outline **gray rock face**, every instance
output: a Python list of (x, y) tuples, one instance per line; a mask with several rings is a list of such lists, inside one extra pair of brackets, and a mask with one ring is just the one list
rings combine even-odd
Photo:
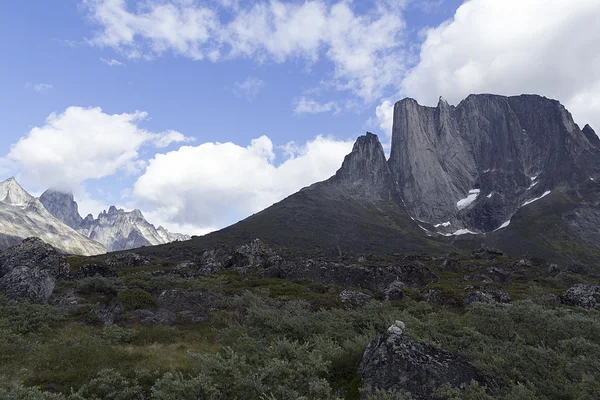
[(453, 353), (435, 348), (426, 344), (413, 341), (403, 333), (403, 324), (399, 321), (388, 329), (386, 333), (379, 336), (370, 343), (364, 354), (360, 369), (363, 385), (367, 390), (361, 394), (361, 399), (366, 399), (376, 390), (390, 390), (410, 392), (413, 399), (432, 399), (434, 391), (445, 385), (456, 387), (469, 383), (473, 380), (484, 382), (484, 378), (468, 360)]
[(506, 292), (500, 289), (495, 288), (491, 287), (482, 287), (480, 288), (472, 288), (477, 289), (471, 292), (464, 296), (462, 301), (465, 306), (471, 305), (475, 303), (485, 303), (489, 304), (498, 303), (508, 303), (512, 302), (511, 296)]
[(392, 146), (389, 164), (393, 177), (398, 183), (407, 208), (412, 216), (433, 225), (451, 223), (438, 227), (440, 231), (449, 233), (465, 228), (475, 232), (489, 232), (499, 228), (526, 202), (537, 198), (559, 186), (595, 176), (599, 170), (598, 151), (590, 141), (590, 127), (583, 133), (574, 122), (569, 112), (557, 101), (534, 95), (508, 97), (492, 95), (471, 95), (455, 107), (441, 99), (436, 108), (420, 106), (415, 100), (405, 99), (395, 104)]
[(7, 274), (14, 268), (23, 266), (32, 269), (46, 270), (55, 278), (66, 278), (69, 274), (69, 265), (64, 255), (57, 251), (55, 248), (38, 238), (29, 238), (24, 240), (19, 244), (12, 247), (0, 253), (0, 276)]
[(597, 304), (598, 298), (600, 295), (600, 285), (577, 284), (572, 287), (563, 293), (560, 297), (561, 303), (572, 306), (578, 306), (586, 308), (595, 308)]
[(360, 292), (349, 290), (343, 290), (339, 295), (339, 300), (341, 304), (348, 308), (358, 308), (366, 306), (372, 299), (372, 297), (366, 294)]
[(44, 192), (40, 197), (40, 201), (49, 212), (55, 217), (72, 228), (77, 229), (83, 221), (78, 210), (78, 205), (74, 200), (73, 195), (49, 189)]
[(98, 264), (83, 264), (79, 269), (73, 276), (73, 279), (81, 279), (89, 277), (93, 277), (97, 276), (104, 277), (117, 277), (116, 272), (107, 266)]
[(0, 278), (0, 291), (5, 293), (9, 298), (16, 299), (22, 299), (37, 303), (43, 304), (47, 303), (54, 289), (55, 283), (55, 279), (48, 270), (32, 269), (24, 266), (20, 266), (15, 268)]
[(0, 254), (0, 291), (7, 294), (9, 298), (18, 299), (26, 299), (38, 303), (47, 303), (52, 293), (57, 278), (66, 278), (69, 273), (69, 267), (65, 257), (55, 249), (38, 238), (30, 238), (12, 247)]
[(588, 140), (594, 147), (599, 148), (600, 146), (600, 139), (598, 136), (589, 124), (586, 124), (582, 130), (582, 132)]

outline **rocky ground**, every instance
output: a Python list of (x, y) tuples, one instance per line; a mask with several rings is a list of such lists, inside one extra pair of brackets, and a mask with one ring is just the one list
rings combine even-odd
[(38, 239), (30, 239), (0, 254), (0, 358), (0, 398), (108, 399), (228, 399), (232, 398), (305, 399), (556, 398), (596, 398), (600, 373), (600, 317), (596, 308), (600, 293), (600, 280), (595, 269), (580, 264), (556, 265), (541, 259), (510, 259), (498, 250), (482, 247), (470, 253), (432, 254), (352, 254), (306, 257), (279, 252), (258, 239), (237, 248), (221, 247), (160, 259), (126, 251), (99, 257), (66, 257)]

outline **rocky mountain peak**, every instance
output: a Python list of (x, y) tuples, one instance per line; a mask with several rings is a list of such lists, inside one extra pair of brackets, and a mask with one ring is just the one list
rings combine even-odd
[(30, 202), (34, 198), (30, 194), (21, 187), (14, 177), (12, 177), (4, 181), (0, 182), (0, 202), (11, 205), (25, 205)]
[(383, 148), (379, 140), (377, 135), (367, 132), (364, 136), (359, 136), (354, 145), (351, 153), (346, 156), (341, 167), (337, 172), (335, 176), (335, 180), (344, 184), (364, 191), (369, 194), (374, 194), (383, 190), (387, 191), (393, 186), (392, 179)]
[(119, 210), (115, 207), (117, 206), (110, 206), (108, 212), (108, 214), (115, 214), (119, 212)]
[(39, 200), (50, 213), (67, 225), (75, 229), (79, 227), (83, 221), (78, 210), (78, 204), (74, 201), (74, 197), (72, 193), (65, 193), (57, 190), (49, 189), (42, 194)]
[(582, 132), (588, 140), (593, 146), (597, 148), (600, 147), (600, 139), (596, 133), (593, 129), (589, 124), (586, 124), (582, 130)]

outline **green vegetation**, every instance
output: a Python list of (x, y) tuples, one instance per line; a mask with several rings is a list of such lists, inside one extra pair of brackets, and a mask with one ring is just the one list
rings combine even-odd
[[(227, 272), (209, 276), (183, 277), (170, 273), (158, 276), (138, 269), (126, 269), (118, 278), (88, 278), (73, 282), (59, 282), (55, 295), (73, 292), (82, 298), (77, 305), (67, 307), (31, 305), (0, 299), (0, 399), (94, 400), (99, 399), (359, 399), (362, 384), (358, 370), (366, 345), (397, 319), (406, 322), (406, 332), (411, 338), (467, 356), (483, 374), (492, 378), (494, 385), (482, 387), (474, 383), (464, 388), (439, 388), (440, 397), (454, 399), (595, 399), (600, 391), (600, 317), (599, 311), (567, 307), (544, 300), (544, 294), (564, 291), (565, 285), (553, 278), (539, 279), (537, 283), (515, 280), (503, 286), (517, 301), (508, 305), (475, 305), (464, 309), (461, 300), (464, 286), (472, 283), (462, 279), (464, 273), (439, 271), (440, 281), (421, 289), (408, 289), (403, 300), (385, 302), (374, 292), (375, 300), (362, 309), (345, 309), (337, 302), (342, 287)], [(123, 318), (112, 325), (102, 325), (96, 314), (99, 309), (120, 305), (127, 310), (157, 308), (156, 299), (162, 290), (179, 289), (217, 292), (223, 299), (199, 322), (181, 321), (168, 325), (140, 324), (139, 320)], [(442, 305), (432, 305), (423, 301), (424, 295), (431, 288), (442, 291)], [(379, 392), (374, 399), (411, 399), (408, 393)]]

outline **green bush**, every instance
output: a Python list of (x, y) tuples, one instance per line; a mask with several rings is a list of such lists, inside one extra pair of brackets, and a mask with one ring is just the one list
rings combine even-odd
[(79, 280), (76, 284), (76, 291), (81, 294), (97, 294), (116, 295), (118, 291), (117, 278), (108, 278), (96, 276), (94, 277), (90, 277)]
[(143, 290), (138, 288), (132, 289), (126, 289), (119, 292), (117, 296), (117, 303), (121, 305), (126, 311), (130, 311), (140, 309), (153, 309), (158, 307), (158, 304), (154, 298), (150, 294)]

